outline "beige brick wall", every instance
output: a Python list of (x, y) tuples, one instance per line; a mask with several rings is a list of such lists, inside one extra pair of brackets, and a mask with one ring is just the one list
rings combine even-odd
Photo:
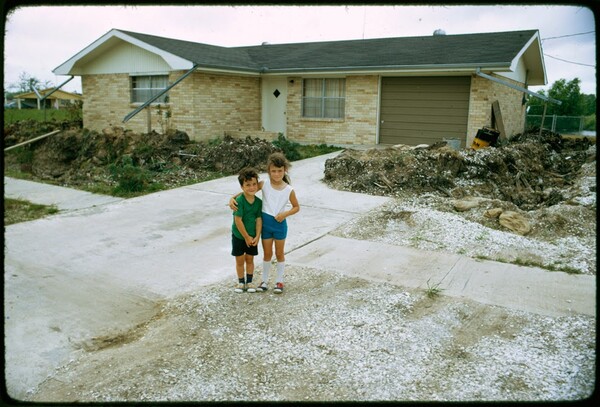
[(82, 75), (83, 104), (83, 123), (85, 128), (98, 131), (111, 126), (120, 126), (130, 128), (131, 122), (127, 124), (122, 123), (123, 118), (134, 109), (129, 104), (130, 96), (130, 83), (128, 74), (105, 74), (103, 75)]
[[(469, 113), (467, 141), (467, 146), (470, 146), (478, 130), (484, 127), (491, 127), (492, 115), (492, 102), (498, 100), (507, 137), (523, 132), (525, 121), (526, 105), (522, 105), (523, 93), (507, 86), (492, 81), (488, 79), (473, 75), (471, 82), (471, 92), (469, 106)], [(524, 86), (523, 84), (506, 78), (497, 76), (498, 78), (519, 86)]]
[[(169, 91), (170, 106), (172, 115), (170, 127), (185, 131), (193, 140), (206, 140), (217, 137), (222, 137), (228, 130), (232, 132), (246, 130), (255, 133), (261, 130), (261, 107), (259, 77), (249, 77), (208, 74), (197, 72), (189, 76)], [(147, 132), (147, 112), (140, 112), (126, 123), (122, 123), (123, 118), (138, 106), (130, 103), (130, 83), (128, 74), (112, 74), (108, 75), (94, 75), (81, 77), (84, 98), (83, 119), (85, 128), (99, 131), (113, 125), (119, 126), (139, 132)], [(162, 133), (156, 106), (152, 106), (152, 129)], [(171, 84), (186, 72), (172, 72), (169, 79)]]
[[(303, 118), (301, 113), (302, 99), (302, 77), (288, 77), (287, 126), (287, 137), (291, 140), (303, 143), (350, 144), (376, 144), (378, 90), (378, 76), (347, 76), (346, 81), (346, 92), (345, 115), (344, 119), (325, 119)], [(289, 79), (294, 79), (294, 84), (289, 83)]]
[[(261, 130), (261, 109), (260, 78), (256, 77), (233, 76), (201, 73), (194, 73), (170, 91), (174, 124), (177, 129), (187, 132), (190, 138), (197, 140), (205, 140), (224, 136), (225, 132), (249, 131), (254, 132)], [(183, 72), (175, 74), (178, 78)]]
[[(261, 131), (261, 109), (260, 78), (195, 72), (169, 91), (172, 116), (170, 126), (186, 132), (193, 140), (207, 140), (228, 134), (240, 137), (247, 135), (271, 140), (277, 135)], [(302, 77), (288, 77), (287, 126), (287, 137), (291, 140), (303, 143), (352, 144), (375, 144), (377, 127), (378, 76), (346, 76), (346, 100), (345, 117), (341, 119), (310, 119), (301, 117)], [(139, 132), (147, 132), (147, 112), (140, 112), (126, 123), (122, 123), (123, 118), (137, 107), (130, 103), (130, 80), (128, 74), (84, 75), (82, 81), (84, 103), (83, 108), (84, 127), (99, 131), (107, 127), (116, 125)], [(469, 112), (467, 146), (471, 144), (479, 128), (491, 125), (492, 102), (499, 100), (506, 132), (510, 136), (523, 131), (525, 116), (525, 107), (522, 103), (522, 92), (474, 75), (472, 79)], [(155, 106), (152, 117), (152, 130), (163, 132)], [(171, 73), (170, 82), (177, 80), (185, 71)]]

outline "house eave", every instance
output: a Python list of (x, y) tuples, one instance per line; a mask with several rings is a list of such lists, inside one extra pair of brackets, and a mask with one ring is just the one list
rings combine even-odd
[(84, 61), (87, 57), (92, 56), (94, 52), (100, 49), (110, 41), (116, 38), (132, 44), (162, 57), (169, 66), (174, 70), (188, 70), (195, 66), (193, 62), (180, 57), (148, 44), (130, 36), (115, 29), (113, 29), (107, 33), (62, 64), (51, 71), (57, 75), (69, 75), (80, 76), (85, 73), (77, 66), (78, 62)]
[(523, 59), (528, 68), (538, 67), (540, 69), (530, 70), (528, 77), (527, 84), (532, 86), (545, 85), (547, 84), (547, 78), (540, 37), (539, 31), (534, 34), (513, 59), (510, 66), (512, 71), (516, 70), (517, 65), (520, 59)]

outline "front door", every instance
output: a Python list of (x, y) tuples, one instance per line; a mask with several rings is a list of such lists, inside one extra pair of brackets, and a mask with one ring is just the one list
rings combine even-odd
[(262, 126), (265, 131), (271, 131), (285, 134), (286, 130), (286, 115), (287, 93), (287, 77), (262, 77)]

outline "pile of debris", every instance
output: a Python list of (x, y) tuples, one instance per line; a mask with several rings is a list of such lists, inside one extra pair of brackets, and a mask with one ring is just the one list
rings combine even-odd
[(553, 205), (570, 199), (569, 186), (573, 185), (583, 165), (595, 161), (595, 146), (588, 139), (566, 140), (558, 134), (547, 131), (533, 131), (514, 136), (502, 145), (475, 150), (471, 149), (454, 150), (443, 142), (429, 146), (413, 147), (402, 145), (381, 149), (370, 149), (366, 151), (346, 150), (337, 157), (327, 160), (325, 167), (325, 181), (335, 188), (378, 195), (397, 196), (435, 192), (457, 199), (473, 196), (510, 202), (523, 210), (532, 210)]
[(156, 132), (138, 133), (115, 126), (107, 128), (101, 132), (91, 131), (64, 123), (39, 123), (32, 121), (21, 121), (6, 127), (4, 134), (5, 147), (9, 147), (57, 129), (63, 129), (60, 133), (17, 148), (5, 155), (5, 168), (14, 168), (31, 174), (35, 179), (55, 182), (65, 186), (80, 187), (94, 182), (113, 185), (108, 167), (125, 161), (124, 157), (135, 166), (149, 172), (153, 180), (171, 187), (197, 182), (216, 176), (234, 174), (246, 166), (253, 166), (263, 171), (268, 155), (278, 150), (271, 142), (256, 138), (234, 139), (230, 137), (203, 142), (191, 141), (186, 133), (178, 130), (168, 130), (163, 135)]

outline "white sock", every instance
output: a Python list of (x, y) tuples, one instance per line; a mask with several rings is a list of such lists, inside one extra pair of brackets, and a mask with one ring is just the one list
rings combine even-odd
[(262, 277), (262, 281), (266, 283), (268, 282), (270, 269), (271, 267), (271, 261), (263, 261)]
[(283, 283), (283, 278), (285, 263), (283, 262), (278, 262), (276, 267), (277, 271), (276, 283), (280, 283), (279, 282)]

